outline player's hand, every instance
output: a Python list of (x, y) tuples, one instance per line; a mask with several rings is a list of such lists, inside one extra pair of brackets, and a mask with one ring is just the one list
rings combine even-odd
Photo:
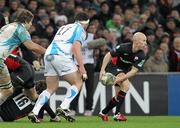
[(84, 81), (85, 80), (87, 79), (87, 74), (85, 69), (84, 66), (80, 66), (79, 69), (79, 71)]
[(121, 83), (125, 80), (124, 76), (116, 76), (116, 78), (114, 82), (114, 85), (120, 83)]
[(82, 77), (83, 81), (87, 80), (88, 78), (87, 74), (83, 74)]
[(33, 66), (36, 71), (40, 71), (41, 66), (40, 65), (39, 61), (35, 60), (34, 62), (33, 60)]
[(105, 74), (105, 70), (101, 70), (99, 74), (99, 80), (101, 80), (103, 75)]

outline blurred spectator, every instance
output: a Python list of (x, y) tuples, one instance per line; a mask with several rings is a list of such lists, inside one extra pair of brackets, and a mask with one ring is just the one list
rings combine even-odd
[(0, 0), (0, 11), (3, 11), (5, 8), (5, 0)]
[(56, 28), (55, 19), (58, 14), (57, 14), (56, 10), (51, 10), (49, 14), (50, 22), (50, 23), (53, 27), (56, 32)]
[(110, 19), (111, 17), (111, 16), (108, 3), (106, 2), (102, 2), (100, 6), (100, 13), (99, 11), (98, 17), (100, 21), (101, 22), (102, 22), (104, 26), (106, 25), (106, 21)]
[(68, 18), (64, 15), (57, 15), (55, 18), (55, 22), (57, 29), (64, 25), (68, 23)]
[(169, 47), (167, 43), (161, 43), (159, 47), (163, 52), (163, 58), (166, 63), (169, 64), (169, 58), (168, 60), (169, 54)]
[(169, 17), (167, 20), (166, 25), (166, 33), (167, 31), (172, 39), (172, 37), (173, 33), (177, 26), (174, 18), (173, 17)]
[(158, 44), (160, 44), (160, 41), (162, 37), (164, 34), (164, 30), (163, 26), (159, 24), (155, 32), (156, 39), (158, 40)]
[(34, 14), (38, 13), (37, 12), (38, 5), (38, 1), (36, 0), (30, 0), (28, 4), (28, 10), (32, 12)]
[(106, 27), (111, 31), (115, 32), (117, 37), (121, 37), (122, 30), (124, 26), (123, 25), (121, 20), (122, 20), (121, 16), (118, 14), (114, 14), (112, 18), (113, 19), (108, 20), (106, 23)]
[(176, 37), (173, 42), (173, 47), (170, 51), (169, 58), (169, 71), (176, 72), (180, 72), (180, 37)]
[(117, 44), (118, 44), (117, 39), (117, 37), (116, 32), (111, 31), (109, 34), (109, 36), (110, 36), (108, 41), (110, 42), (107, 43), (108, 49), (109, 51), (113, 50), (113, 48), (114, 50)]
[(165, 19), (166, 17), (169, 13), (169, 11), (170, 13), (173, 8), (173, 1), (175, 0), (157, 0), (157, 3), (159, 7), (159, 11)]
[(152, 2), (147, 5), (148, 6), (148, 10), (150, 11), (150, 18), (149, 16), (150, 20), (156, 21), (154, 22), (158, 23), (162, 24), (164, 21), (164, 19), (161, 14), (163, 13), (159, 13), (159, 11), (156, 4)]
[(139, 20), (135, 18), (133, 19), (132, 19), (129, 25), (130, 27), (130, 32), (134, 33), (135, 32), (139, 30), (140, 29), (140, 25), (141, 25)]
[(20, 6), (20, 1), (18, 0), (10, 0), (9, 6), (10, 8), (10, 14), (12, 14), (17, 11), (19, 6)]
[(40, 21), (37, 22), (36, 28), (36, 32), (39, 37), (42, 38), (46, 37), (45, 33), (46, 29), (46, 28), (49, 24), (50, 23), (49, 16), (47, 15), (43, 15), (40, 17)]
[(5, 19), (3, 15), (0, 13), (0, 28), (4, 26), (5, 25), (6, 25)]
[(144, 65), (144, 71), (147, 72), (168, 72), (168, 66), (166, 62), (165, 64), (165, 61), (163, 59), (163, 51), (161, 49), (157, 49), (155, 52), (155, 54), (148, 59)]
[(159, 45), (156, 39), (155, 34), (153, 30), (150, 29), (145, 32), (145, 33), (147, 37), (147, 40), (150, 45), (150, 48), (151, 50), (149, 54), (150, 54), (150, 56), (154, 54), (156, 50), (159, 46)]
[(45, 16), (43, 15), (47, 15), (47, 11), (46, 10), (44, 7), (40, 7), (39, 9), (38, 7), (37, 13), (34, 18), (33, 23), (36, 25), (40, 19), (40, 17)]
[(53, 26), (49, 24), (50, 25), (47, 25), (45, 30), (43, 38), (47, 38), (50, 43), (52, 41), (54, 36), (56, 32), (53, 27)]
[(97, 11), (94, 7), (90, 7), (88, 10), (88, 15), (90, 19), (92, 19), (96, 17), (97, 15)]
[(130, 24), (131, 20), (133, 19), (135, 15), (133, 11), (134, 10), (132, 10), (128, 8), (128, 9), (125, 10), (124, 15), (124, 23), (126, 26)]
[(171, 48), (172, 44), (170, 44), (170, 37), (168, 33), (166, 31), (161, 38), (160, 43), (164, 43), (168, 44), (169, 48), (170, 46)]
[(114, 14), (124, 15), (123, 14), (123, 13), (120, 5), (118, 4), (117, 3), (114, 7), (114, 11), (113, 9)]
[(74, 22), (75, 10), (75, 4), (73, 0), (70, 0), (66, 2), (66, 4), (65, 8), (63, 8), (60, 12), (60, 14), (63, 14), (68, 17), (68, 23), (73, 23)]

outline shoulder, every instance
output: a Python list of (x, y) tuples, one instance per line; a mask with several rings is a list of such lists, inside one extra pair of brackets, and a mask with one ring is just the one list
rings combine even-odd
[(132, 43), (120, 43), (122, 44), (118, 44), (116, 47), (116, 49), (122, 48), (120, 49), (131, 49), (132, 47)]
[(145, 54), (143, 50), (141, 50), (137, 52), (136, 55), (137, 56), (141, 59), (145, 59), (146, 55), (145, 57)]

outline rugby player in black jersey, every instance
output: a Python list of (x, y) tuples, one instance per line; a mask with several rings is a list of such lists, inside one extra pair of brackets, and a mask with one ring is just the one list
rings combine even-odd
[(140, 32), (136, 32), (133, 36), (132, 43), (125, 43), (117, 45), (115, 50), (108, 52), (105, 56), (103, 60), (103, 62), (100, 73), (100, 79), (101, 79), (103, 74), (105, 74), (105, 72), (109, 72), (116, 76), (115, 82), (114, 83), (116, 95), (111, 99), (107, 105), (99, 114), (103, 121), (108, 121), (108, 115), (107, 115), (109, 111), (116, 107), (116, 111), (114, 116), (114, 120), (119, 121), (127, 121), (126, 117), (122, 114), (120, 114), (120, 109), (124, 101), (127, 91), (129, 90), (130, 82), (128, 79), (135, 75), (138, 71), (142, 68), (145, 61), (145, 52), (147, 48), (147, 44), (146, 40), (147, 40), (146, 36), (142, 33)]
[[(0, 107), (0, 121), (13, 121), (23, 117), (27, 115), (33, 108), (35, 103), (34, 102), (35, 99), (29, 99), (32, 97), (31, 95), (37, 96), (36, 99), (38, 96), (38, 95), (35, 90), (35, 92), (27, 96), (27, 92), (24, 90), (33, 88), (36, 86), (36, 89), (38, 93), (40, 93), (44, 90), (46, 89), (46, 83), (42, 81), (36, 82), (36, 84), (34, 82), (34, 71), (31, 65), (23, 59), (15, 55), (12, 55), (12, 54), (7, 58), (6, 58), (5, 62), (10, 72), (11, 77), (14, 89), (14, 91), (13, 95), (8, 98)], [(42, 113), (39, 114), (39, 118), (42, 118), (43, 112), (43, 110), (46, 110), (50, 116), (51, 117), (51, 121), (54, 121), (55, 122), (60, 120), (58, 116), (55, 114), (47, 103), (42, 108)]]
[[(7, 121), (9, 122), (17, 120), (26, 116), (27, 116), (28, 113), (32, 111), (33, 108), (35, 103), (26, 96), (23, 92), (22, 87), (15, 87), (15, 90), (12, 96), (9, 97), (0, 107), (0, 121)], [(50, 107), (48, 103), (46, 103), (42, 108), (40, 111), (39, 116), (38, 114), (38, 119), (42, 121), (44, 113), (44, 109), (48, 113), (51, 119), (49, 120), (52, 122), (59, 122), (60, 120), (61, 119), (57, 116), (56, 115)], [(36, 82), (36, 90), (40, 92), (44, 90), (45, 88), (45, 82), (41, 81), (37, 81), (39, 82)], [(43, 87), (44, 89), (42, 89)]]

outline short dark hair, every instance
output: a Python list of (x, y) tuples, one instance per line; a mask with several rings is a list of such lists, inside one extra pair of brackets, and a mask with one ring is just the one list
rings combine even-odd
[(89, 19), (88, 15), (86, 13), (82, 12), (78, 13), (75, 17), (75, 21), (85, 21)]
[(18, 9), (17, 13), (16, 14), (16, 21), (15, 19), (16, 22), (25, 23), (27, 22), (28, 24), (34, 17), (34, 15), (29, 11), (25, 9)]

